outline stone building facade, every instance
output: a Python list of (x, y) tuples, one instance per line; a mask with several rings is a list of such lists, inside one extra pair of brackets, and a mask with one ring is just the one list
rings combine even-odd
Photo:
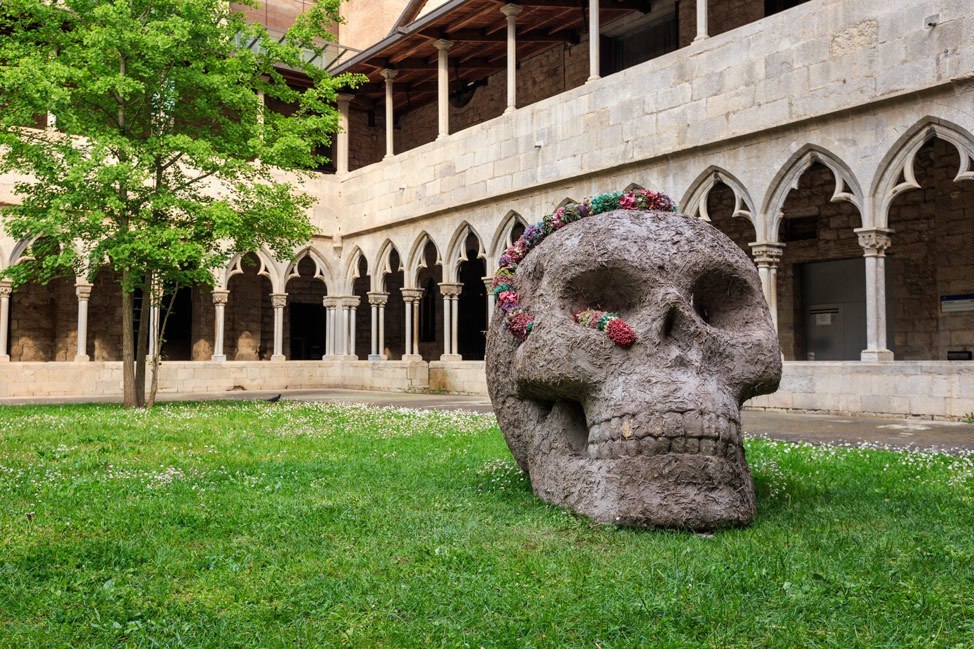
[[(338, 37), (345, 49), (335, 68), (368, 74), (369, 84), (340, 98), (346, 128), (334, 151), (335, 173), (321, 173), (305, 187), (318, 201), (311, 214), (320, 235), (283, 261), (261, 250), (232, 261), (211, 288), (197, 287), (178, 300), (177, 327), (165, 340), (162, 390), (180, 391), (333, 386), (483, 393), (483, 333), (493, 310), (484, 284), (504, 246), (563, 201), (636, 185), (668, 192), (687, 213), (707, 219), (753, 257), (774, 315), (786, 364), (780, 393), (754, 400), (752, 407), (959, 417), (974, 411), (974, 74), (974, 16), (964, 0), (881, 3), (858, 0), (689, 0), (652, 2), (589, 0), (587, 12), (577, 2), (460, 0), (431, 3), (351, 0)], [(67, 280), (10, 291), (0, 283), (0, 396), (118, 393), (120, 297), (108, 272), (102, 271), (93, 286)], [(300, 1), (278, 0), (253, 18), (281, 22), (302, 9)], [(0, 267), (15, 263), (28, 245), (0, 237)], [(0, 179), (0, 202), (15, 202), (10, 179)]]

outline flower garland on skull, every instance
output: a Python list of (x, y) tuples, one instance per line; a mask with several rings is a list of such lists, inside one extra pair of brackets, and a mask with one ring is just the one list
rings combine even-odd
[[(520, 303), (515, 274), (517, 267), (531, 250), (539, 245), (547, 236), (573, 222), (619, 209), (628, 210), (675, 212), (677, 208), (676, 203), (667, 195), (649, 190), (638, 189), (628, 192), (610, 192), (597, 195), (577, 203), (568, 203), (536, 223), (527, 227), (521, 237), (503, 252), (498, 262), (499, 270), (495, 273), (492, 284), (492, 292), (496, 300), (496, 306), (504, 315), (506, 328), (517, 340), (524, 341), (534, 328), (534, 318)], [(618, 345), (627, 347), (635, 343), (636, 333), (618, 315), (590, 309), (585, 309), (575, 314), (575, 322), (604, 332)]]

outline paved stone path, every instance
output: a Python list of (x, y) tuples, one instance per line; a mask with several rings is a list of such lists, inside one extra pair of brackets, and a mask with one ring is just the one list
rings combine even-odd
[[(749, 433), (766, 435), (772, 438), (820, 443), (837, 441), (855, 443), (867, 442), (902, 447), (974, 450), (974, 425), (913, 419), (894, 419), (832, 415), (752, 411), (744, 411), (743, 416), (743, 429)], [(491, 412), (492, 408), (488, 398), (476, 396), (416, 394), (335, 389), (321, 390), (291, 390), (283, 392), (283, 399), (300, 401), (369, 403), (373, 405), (418, 408), (461, 409), (479, 412)], [(266, 399), (280, 393), (275, 391), (239, 391), (225, 393), (161, 394), (162, 401), (241, 399)], [(118, 402), (119, 398), (77, 399), (51, 398), (0, 399), (0, 405), (33, 404), (47, 403)]]

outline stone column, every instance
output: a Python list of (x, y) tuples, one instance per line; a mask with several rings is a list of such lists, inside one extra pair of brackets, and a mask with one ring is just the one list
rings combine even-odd
[(440, 360), (447, 361), (458, 361), (462, 359), (457, 350), (458, 326), (458, 297), (464, 285), (458, 283), (443, 283), (439, 284), (444, 299), (444, 353)]
[(405, 288), (401, 290), (405, 305), (405, 318), (406, 332), (405, 351), (402, 360), (409, 361), (423, 360), (418, 353), (418, 341), (419, 337), (418, 322), (418, 308), (423, 293), (423, 289), (412, 288), (408, 289)]
[(589, 40), (590, 75), (587, 81), (591, 82), (600, 78), (600, 29), (599, 0), (589, 0), (589, 26), (588, 30)]
[(483, 279), (487, 293), (487, 323), (490, 324), (492, 320), (495, 307), (495, 297), (492, 286), (493, 282), (493, 277), (484, 277)]
[(322, 303), (326, 310), (326, 332), (325, 353), (323, 360), (333, 359), (337, 355), (341, 354), (341, 340), (339, 332), (340, 325), (339, 322), (340, 317), (337, 311), (337, 307), (339, 303), (339, 298), (332, 296), (325, 296)]
[(398, 73), (396, 70), (388, 69), (384, 69), (381, 74), (385, 79), (385, 105), (386, 127), (386, 152), (385, 157), (390, 159), (394, 154), (394, 116), (393, 93), (393, 81)]
[(766, 242), (764, 243), (751, 243), (752, 253), (758, 268), (758, 272), (761, 282), (764, 296), (769, 307), (775, 331), (778, 332), (777, 289), (777, 271), (783, 252), (784, 244), (776, 242)]
[(358, 304), (360, 304), (360, 298), (356, 296), (349, 296), (344, 298), (348, 313), (349, 319), (348, 328), (346, 336), (347, 343), (346, 348), (346, 354), (350, 360), (358, 360), (356, 352), (356, 343), (357, 325), (356, 321)]
[(385, 335), (384, 312), (388, 299), (388, 293), (381, 292), (371, 293), (368, 293), (370, 306), (372, 304), (372, 352), (369, 357), (369, 360), (385, 360), (384, 349)]
[(213, 361), (222, 362), (227, 360), (224, 350), (225, 328), (225, 307), (228, 301), (229, 291), (225, 290), (214, 290), (212, 293), (212, 299), (215, 310), (215, 324), (214, 347)]
[(341, 317), (341, 323), (340, 334), (341, 342), (340, 351), (342, 356), (347, 356), (350, 354), (349, 349), (349, 344), (348, 333), (350, 321), (349, 305), (346, 301), (342, 300), (338, 307), (340, 309)]
[(448, 51), (452, 45), (451, 41), (440, 39), (433, 42), (438, 52), (438, 139), (446, 137), (449, 133), (449, 76)]
[(336, 137), (337, 146), (336, 157), (336, 170), (338, 174), (344, 174), (348, 172), (349, 168), (349, 119), (350, 103), (353, 98), (351, 94), (337, 94), (337, 101), (339, 112), (339, 125), (340, 129)]
[(693, 41), (695, 42), (709, 38), (708, 29), (708, 0), (696, 0), (696, 14), (697, 34)]
[(283, 353), (283, 338), (284, 310), (287, 304), (287, 293), (276, 293), (271, 295), (272, 305), (274, 309), (274, 324), (273, 347), (273, 354), (270, 361), (278, 362), (285, 361), (286, 357)]
[(0, 281), (0, 362), (10, 362), (8, 346), (9, 318), (9, 303), (12, 292), (12, 283), (9, 281)]
[(862, 351), (860, 360), (873, 362), (894, 360), (893, 352), (887, 348), (886, 329), (886, 294), (885, 255), (891, 244), (892, 230), (880, 228), (861, 228), (855, 230), (859, 237), (859, 243), (864, 248), (866, 281), (867, 349)]
[(87, 352), (88, 307), (92, 289), (92, 285), (78, 283), (76, 286), (76, 293), (78, 300), (77, 344), (77, 352), (74, 361), (80, 363), (87, 362), (91, 359)]
[(516, 65), (517, 61), (516, 48), (516, 19), (523, 9), (520, 5), (512, 4), (505, 4), (500, 9), (507, 19), (507, 106), (505, 112), (513, 112), (516, 108)]

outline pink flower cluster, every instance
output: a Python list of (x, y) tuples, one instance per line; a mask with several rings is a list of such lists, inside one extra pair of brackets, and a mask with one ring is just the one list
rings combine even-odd
[(605, 332), (614, 343), (622, 347), (629, 347), (635, 342), (637, 337), (635, 332), (630, 325), (620, 318), (618, 314), (592, 309), (583, 309), (574, 314), (575, 321), (583, 326)]
[[(597, 195), (577, 203), (568, 203), (536, 223), (526, 228), (524, 235), (506, 249), (499, 259), (499, 267), (492, 284), (492, 291), (496, 298), (497, 307), (504, 313), (507, 328), (518, 341), (524, 341), (534, 327), (534, 318), (520, 303), (515, 276), (516, 269), (530, 251), (544, 240), (549, 235), (575, 221), (618, 209), (666, 212), (675, 212), (677, 207), (674, 201), (665, 194), (643, 189), (627, 192), (611, 192)], [(636, 333), (615, 314), (585, 310), (576, 315), (576, 322), (583, 312), (586, 319), (596, 312), (600, 315), (595, 327), (604, 332), (617, 344), (626, 347), (636, 342)], [(612, 316), (599, 325), (606, 316)], [(587, 320), (584, 326), (591, 326)]]

